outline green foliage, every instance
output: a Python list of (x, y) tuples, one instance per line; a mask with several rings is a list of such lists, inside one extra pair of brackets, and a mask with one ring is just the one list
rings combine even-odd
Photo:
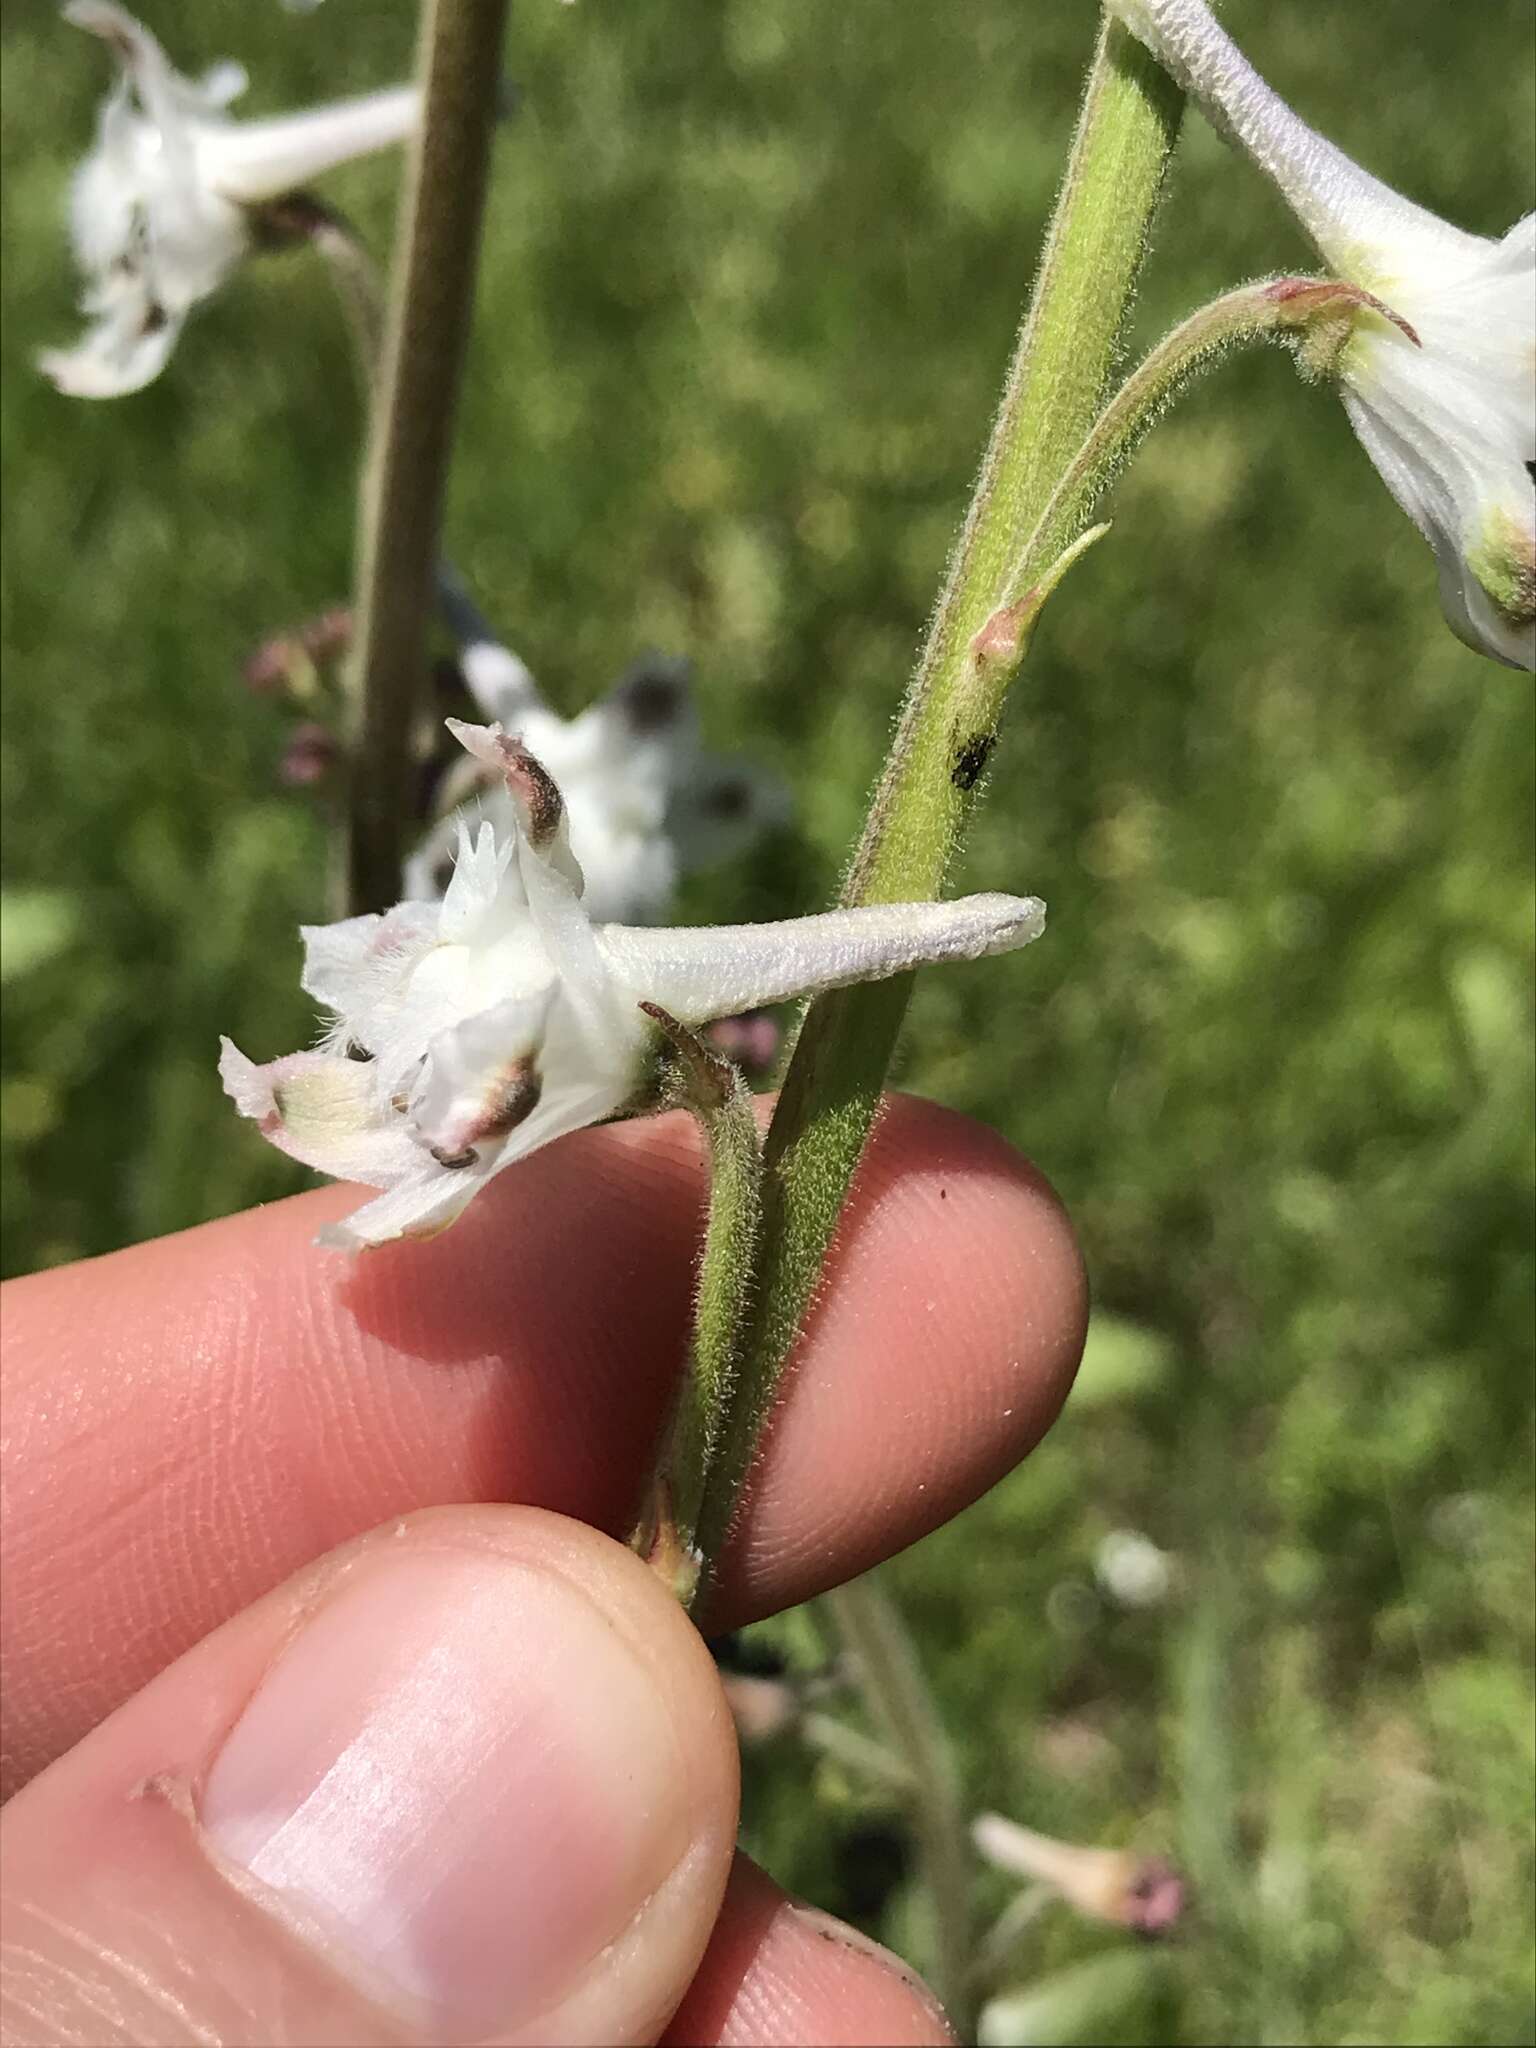
[[(1067, 1838), (1166, 1848), (1191, 1872), (1197, 1904), (1163, 1965), (1102, 2024), (1126, 2041), (1506, 2041), (1531, 2039), (1531, 876), (1536, 727), (1529, 684), (1460, 650), (1440, 623), (1428, 552), (1387, 499), (1333, 401), (1274, 354), (1223, 366), (1158, 427), (1112, 500), (1115, 526), (1050, 608), (1010, 712), (958, 886), (1038, 890), (1052, 908), (1047, 938), (1020, 955), (919, 985), (901, 1078), (997, 1124), (1042, 1162), (1075, 1213), (1106, 1325), (1087, 1390), (1026, 1469), (892, 1570), (959, 1749), (967, 1796)], [(912, 8), (727, 0), (717, 7), (520, 11), (510, 55), (523, 106), (500, 143), (448, 535), (456, 558), (559, 702), (575, 709), (647, 644), (694, 655), (717, 742), (753, 748), (794, 783), (798, 826), (764, 858), (692, 885), (690, 915), (776, 915), (826, 902), (853, 839), (978, 457), (1069, 136), (1092, 27), (1085, 4)], [(299, 1176), (228, 1114), (212, 1066), (221, 1028), (262, 1058), (305, 1041), (295, 923), (324, 911), (323, 820), (274, 784), (282, 717), (236, 681), (250, 647), (348, 588), (358, 421), (342, 321), (313, 263), (268, 258), (193, 321), (159, 384), (110, 407), (64, 402), (31, 372), (31, 351), (71, 333), (70, 280), (55, 215), (103, 79), (99, 51), (37, 7), (4, 24), (4, 319), (6, 927), (4, 1084), (7, 1269), (92, 1253), (287, 1190)], [(1281, 10), (1233, 0), (1226, 18), (1289, 98), (1379, 173), (1473, 229), (1502, 232), (1529, 193), (1533, 131), (1522, 9), (1431, 5)], [(249, 61), (258, 109), (386, 79), (407, 62), (411, 10), (338, 0), (311, 18), (233, 0), (164, 0), (153, 22), (188, 69), (229, 51)], [(1136, 321), (1135, 347), (1240, 277), (1307, 263), (1279, 204), (1192, 116)], [(906, 1894), (866, 1882), (880, 1807), (845, 1768), (781, 1744), (751, 1768), (748, 1832), (784, 1881), (923, 1952)], [(1112, 1527), (1140, 1527), (1180, 1559), (1167, 1606), (1121, 1611), (1094, 1586), (1094, 1549)], [(1050, 1913), (1025, 1934), (1010, 1983), (1040, 1989), (1116, 1946), (1118, 1937)], [(392, 178), (373, 164), (334, 186), (376, 241), (387, 228)], [(815, 1624), (782, 1625), (804, 1659)]]

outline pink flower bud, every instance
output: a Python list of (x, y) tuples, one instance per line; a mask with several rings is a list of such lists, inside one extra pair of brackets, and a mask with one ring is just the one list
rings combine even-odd
[(330, 729), (316, 722), (306, 721), (296, 726), (290, 735), (279, 766), (280, 781), (291, 787), (313, 786), (326, 779), (335, 766), (340, 750), (336, 737)]

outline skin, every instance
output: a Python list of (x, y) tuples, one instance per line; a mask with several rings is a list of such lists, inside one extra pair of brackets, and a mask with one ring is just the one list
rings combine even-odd
[[(687, 1119), (671, 1117), (579, 1133), (498, 1178), (443, 1238), (348, 1258), (312, 1249), (315, 1229), (357, 1202), (356, 1190), (331, 1188), (83, 1265), (11, 1283), (4, 1296), (3, 1769), (9, 2041), (427, 2041), (465, 2038), (356, 1972), (311, 1930), (297, 1943), (274, 1902), (231, 1880), (204, 1831), (228, 1733), (293, 1643), (382, 1573), (417, 1572), (478, 1589), (534, 1585), (580, 1700), (582, 1614), (630, 1645), (682, 1745), (671, 1826), (689, 1850), (645, 1910), (646, 1941), (605, 1950), (538, 2023), (491, 2020), (473, 2036), (738, 2043), (943, 2041), (948, 2033), (929, 1996), (892, 1957), (800, 1906), (733, 1853), (737, 1789), (734, 1747), (712, 1664), (661, 1584), (621, 1547), (684, 1345), (703, 1190), (698, 1148)], [(1056, 1416), (1079, 1358), (1086, 1314), (1082, 1266), (1060, 1205), (1036, 1172), (992, 1132), (919, 1101), (894, 1097), (876, 1132), (728, 1556), (706, 1632), (762, 1616), (857, 1574), (954, 1515), (1023, 1457)], [(585, 1853), (560, 1839), (548, 1857)]]

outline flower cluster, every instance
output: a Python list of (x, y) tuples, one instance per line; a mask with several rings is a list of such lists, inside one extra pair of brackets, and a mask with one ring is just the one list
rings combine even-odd
[(76, 174), (71, 193), (70, 222), (75, 255), (87, 282), (81, 303), (92, 324), (74, 350), (45, 352), (39, 365), (60, 389), (73, 396), (104, 398), (135, 392), (159, 376), (191, 309), (218, 288), (250, 248), (262, 208), (344, 161), (398, 142), (415, 127), (421, 99), (414, 86), (378, 92), (298, 114), (241, 123), (226, 111), (247, 84), (242, 66), (222, 62), (196, 82), (177, 74), (153, 35), (111, 0), (71, 0), (64, 17), (107, 43), (121, 72), (99, 115), (96, 145)]
[(391, 911), (306, 930), (305, 989), (331, 1012), (322, 1047), (257, 1067), (226, 1040), (220, 1071), (233, 1101), (279, 1147), (321, 1171), (384, 1191), (326, 1237), (347, 1249), (431, 1233), (451, 1222), (493, 1174), (563, 1134), (645, 1104), (644, 1083), (660, 1039), (651, 1009), (689, 1026), (804, 994), (899, 973), (925, 961), (975, 958), (1023, 946), (1044, 928), (1039, 901), (989, 893), (949, 902), (855, 908), (758, 926), (658, 929), (592, 921), (559, 787), (526, 746), (497, 726), (452, 725), (470, 755), (500, 775), (511, 829), (459, 824), (455, 872), (441, 903), (405, 902)]
[(1356, 322), (1331, 368), (1338, 377), (1351, 423), (1388, 488), (1434, 549), (1447, 621), (1466, 643), (1515, 668), (1536, 669), (1536, 215), (1528, 215), (1497, 240), (1456, 229), (1375, 178), (1300, 119), (1250, 66), (1201, 0), (1112, 0), (1123, 20), (1274, 182), (1335, 274), (1380, 299), (1403, 325), (1383, 319)]

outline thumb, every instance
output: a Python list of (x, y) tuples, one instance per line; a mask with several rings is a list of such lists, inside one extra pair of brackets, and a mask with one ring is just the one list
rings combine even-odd
[(18, 2044), (361, 2044), (642, 2042), (655, 2040), (688, 1985), (711, 1933), (730, 1864), (738, 1798), (734, 1737), (707, 1652), (669, 1595), (631, 1554), (587, 1527), (530, 1508), (452, 1508), (419, 1515), (337, 1552), (204, 1640), (20, 1793), (4, 1811), (3, 1893), (8, 1972), (2, 2037)]

